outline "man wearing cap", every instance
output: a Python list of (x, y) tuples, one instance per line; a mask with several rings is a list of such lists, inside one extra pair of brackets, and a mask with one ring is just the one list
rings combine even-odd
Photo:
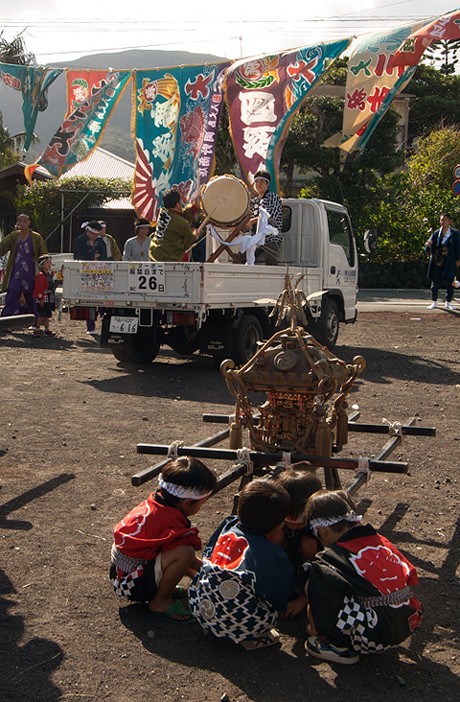
[(16, 230), (7, 235), (0, 243), (0, 257), (9, 252), (9, 256), (6, 268), (3, 284), (3, 292), (7, 291), (5, 303), (1, 316), (10, 316), (20, 314), (23, 306), (28, 308), (29, 313), (35, 314), (35, 306), (33, 295), (35, 276), (38, 271), (38, 260), (40, 256), (47, 253), (47, 248), (41, 235), (31, 230), (29, 217), (25, 214), (21, 214), (17, 217)]
[(149, 261), (149, 255), (150, 240), (149, 236), (151, 230), (150, 226), (150, 222), (146, 219), (141, 218), (136, 221), (135, 226), (136, 236), (128, 239), (125, 243), (123, 254), (123, 261)]
[[(103, 261), (107, 260), (107, 251), (105, 243), (101, 237), (102, 227), (98, 221), (91, 221), (89, 222), (84, 222), (81, 227), (85, 231), (75, 240), (74, 254), (75, 260), (90, 261), (94, 261), (99, 260)], [(87, 334), (96, 335), (95, 326), (95, 319), (86, 319)]]
[(100, 235), (106, 246), (107, 254), (107, 260), (119, 261), (122, 260), (122, 255), (117, 243), (115, 239), (111, 235), (107, 234), (106, 229), (106, 222), (102, 220), (98, 220), (102, 227), (101, 235)]
[(154, 235), (151, 241), (149, 254), (150, 260), (160, 262), (178, 262), (182, 261), (185, 253), (197, 239), (196, 235), (188, 222), (192, 221), (198, 210), (195, 204), (188, 205), (183, 209), (179, 191), (175, 189), (164, 191), (163, 198), (163, 206), (160, 210), (159, 216)]

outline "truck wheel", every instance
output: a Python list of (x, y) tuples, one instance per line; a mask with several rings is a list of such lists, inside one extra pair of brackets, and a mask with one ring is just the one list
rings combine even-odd
[(313, 336), (322, 344), (332, 350), (334, 347), (337, 341), (339, 329), (339, 316), (337, 304), (331, 299), (326, 299), (326, 300), (323, 306), (321, 316), (318, 322), (315, 323), (313, 331)]
[(152, 332), (133, 335), (121, 346), (112, 348), (112, 352), (116, 359), (123, 363), (146, 364), (151, 363), (156, 357), (160, 348), (160, 343)]
[(257, 317), (250, 315), (243, 315), (240, 323), (236, 331), (236, 337), (234, 343), (232, 357), (238, 365), (243, 365), (254, 355), (258, 348), (258, 341), (263, 340), (263, 334), (262, 327)]
[(124, 346), (120, 348), (119, 346), (112, 346), (111, 349), (112, 353), (116, 360), (120, 361), (122, 363), (129, 363), (129, 356)]

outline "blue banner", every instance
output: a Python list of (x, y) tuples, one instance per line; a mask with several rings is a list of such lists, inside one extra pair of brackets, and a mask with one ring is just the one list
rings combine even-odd
[(152, 221), (156, 221), (161, 204), (161, 196), (164, 191), (174, 187), (180, 191), (183, 204), (187, 203), (196, 192), (200, 184), (207, 182), (212, 172), (218, 123), (222, 105), (222, 85), (224, 73), (230, 62), (215, 64), (136, 70), (133, 85), (133, 129), (136, 145), (136, 167), (132, 201), (138, 215)]
[(38, 114), (38, 111), (43, 111), (48, 107), (47, 94), (48, 88), (60, 74), (63, 69), (48, 69), (41, 66), (39, 67), (15, 65), (0, 63), (0, 78), (4, 84), (22, 92), (23, 98), (23, 105), (24, 127), (26, 135), (25, 142), (23, 147), (24, 151), (28, 150), (32, 141), (35, 126)]

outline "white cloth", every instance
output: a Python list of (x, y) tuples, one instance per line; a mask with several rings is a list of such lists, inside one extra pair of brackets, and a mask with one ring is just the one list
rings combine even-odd
[(247, 265), (254, 265), (256, 249), (264, 245), (266, 236), (277, 231), (276, 228), (268, 224), (269, 214), (263, 207), (260, 206), (256, 234), (246, 234), (239, 237), (230, 242), (223, 240), (212, 225), (208, 225), (208, 230), (213, 238), (220, 244), (227, 246), (239, 246), (242, 253), (246, 253), (246, 261)]

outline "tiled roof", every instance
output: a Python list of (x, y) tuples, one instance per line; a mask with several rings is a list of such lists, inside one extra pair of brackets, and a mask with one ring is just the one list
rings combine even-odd
[(68, 178), (81, 177), (118, 178), (132, 179), (134, 172), (135, 165), (128, 161), (97, 146), (88, 158), (76, 164), (62, 175), (60, 179), (64, 180)]
[[(60, 177), (60, 181), (70, 178), (79, 177), (122, 178), (132, 180), (135, 166), (134, 164), (118, 156), (99, 147), (96, 147), (90, 156), (86, 159), (76, 164)], [(134, 209), (130, 199), (131, 198), (127, 197), (120, 200), (112, 200), (104, 204), (104, 209), (115, 209), (119, 210)]]

